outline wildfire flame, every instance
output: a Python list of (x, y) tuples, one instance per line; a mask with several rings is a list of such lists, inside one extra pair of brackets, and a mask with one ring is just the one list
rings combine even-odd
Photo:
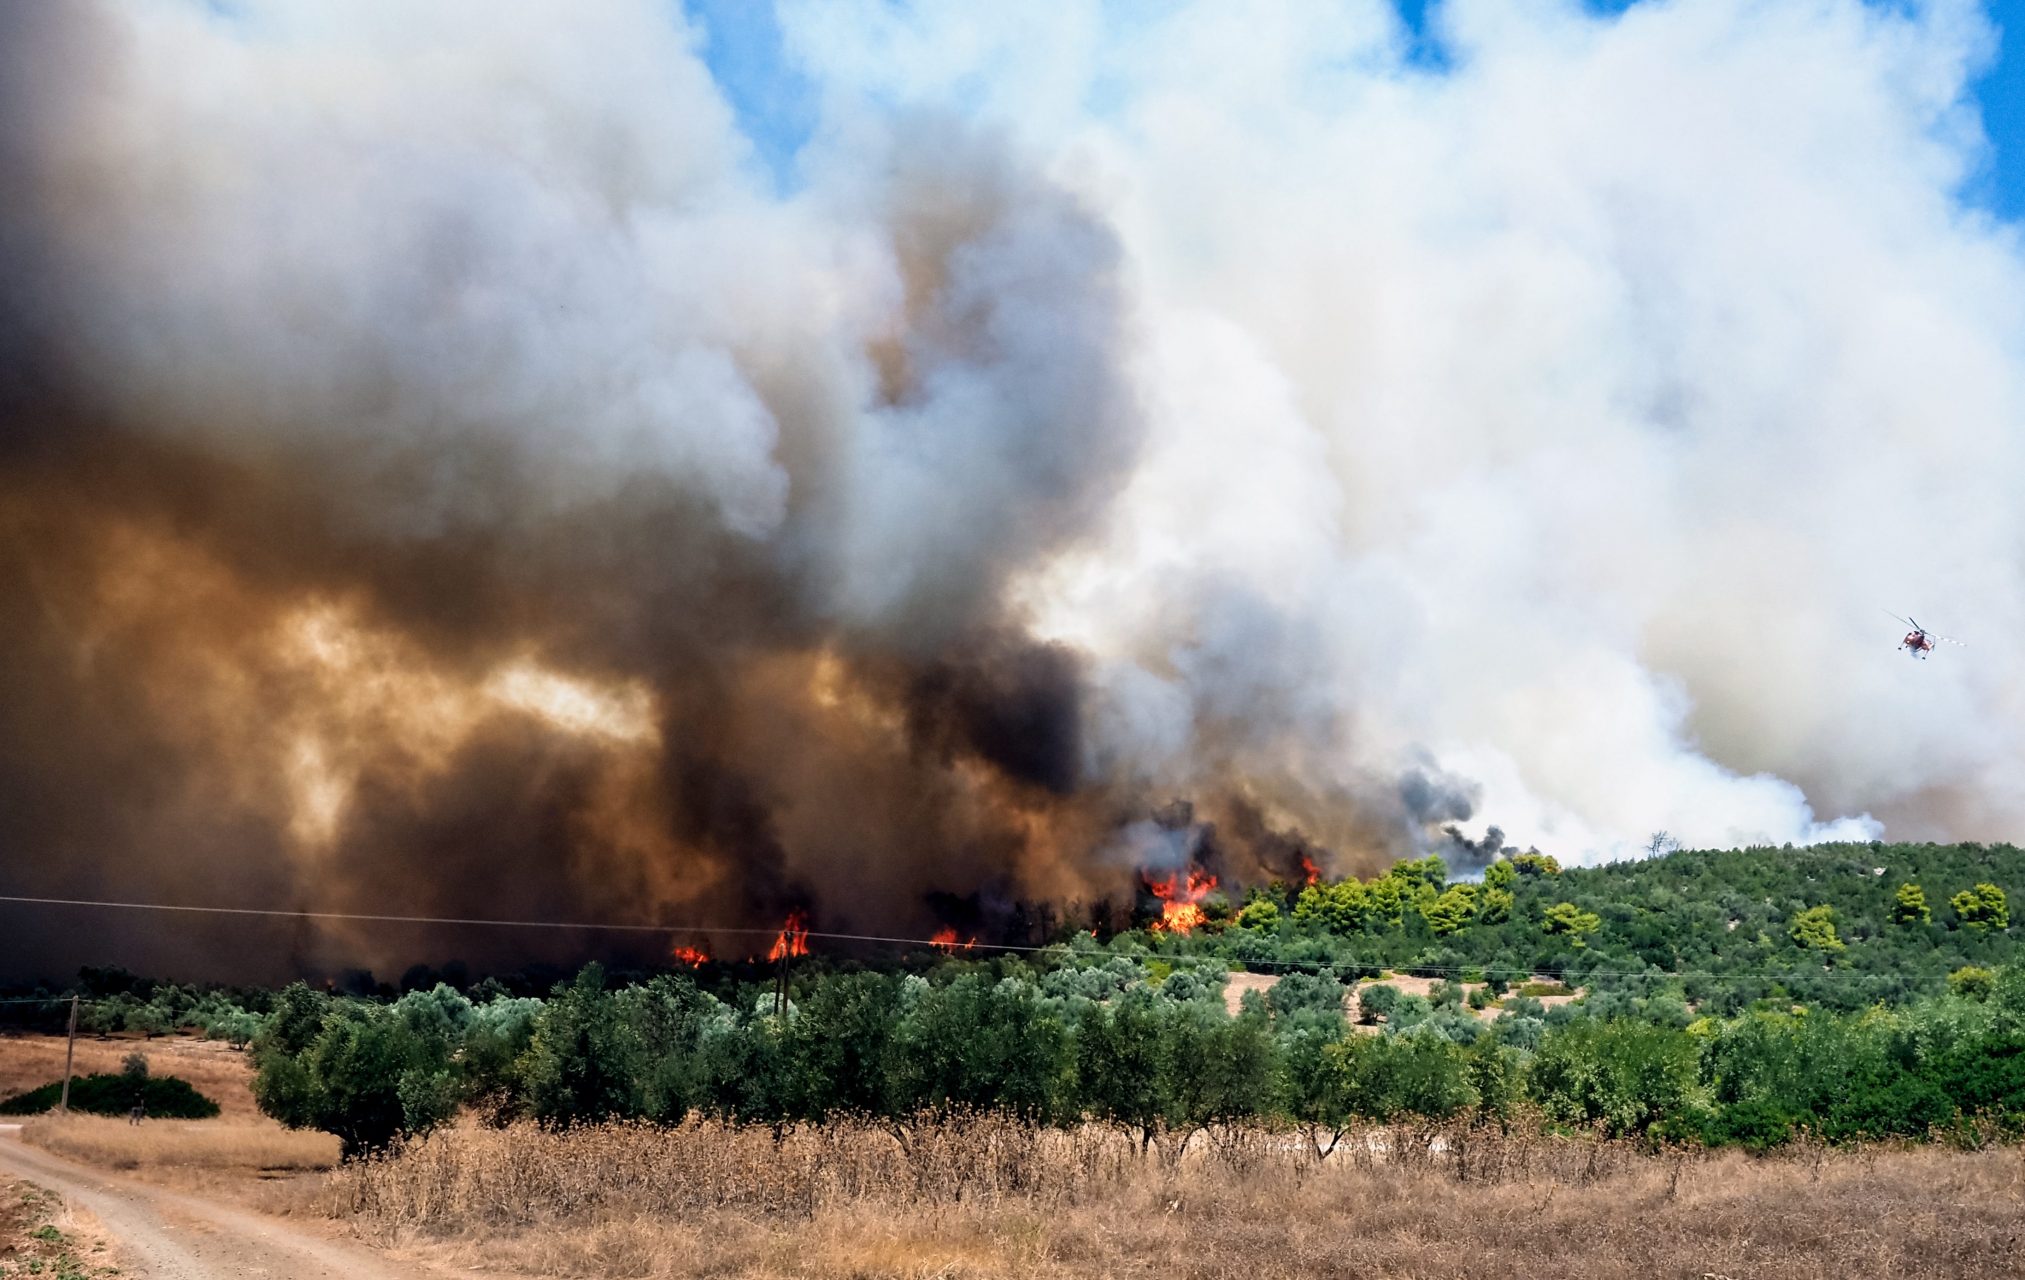
[(1149, 926), (1153, 931), (1186, 934), (1207, 922), (1206, 915), (1199, 903), (1219, 885), (1216, 876), (1191, 868), (1184, 882), (1177, 872), (1160, 879), (1146, 878), (1146, 886), (1153, 895), (1162, 901), (1162, 918)]
[(706, 951), (690, 946), (675, 946), (671, 952), (671, 958), (676, 962), (694, 968), (709, 963), (710, 957)]
[(938, 948), (952, 953), (960, 947), (967, 950), (975, 947), (977, 938), (973, 937), (959, 944), (957, 931), (952, 927), (946, 926), (935, 933), (930, 942)]
[(784, 959), (809, 955), (807, 918), (801, 910), (794, 910), (789, 913), (783, 929), (776, 939), (767, 956), (768, 961), (778, 961)]
[(1305, 884), (1311, 887), (1320, 883), (1321, 875), (1313, 861), (1304, 854), (1299, 857), (1301, 869), (1305, 877)]

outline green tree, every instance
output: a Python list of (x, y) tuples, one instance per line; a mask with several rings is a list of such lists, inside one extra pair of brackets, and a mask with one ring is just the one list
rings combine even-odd
[(145, 1038), (150, 1040), (159, 1035), (166, 1034), (174, 1029), (162, 1005), (152, 1002), (133, 1007), (126, 1015), (124, 1029), (130, 1032), (140, 1032)]
[(1441, 892), (1447, 883), (1447, 873), (1446, 866), (1438, 855), (1431, 854), (1421, 859), (1400, 861), (1387, 871), (1385, 878), (1396, 880), (1413, 889), (1425, 888), (1437, 894)]
[(1091, 1005), (1082, 1012), (1075, 1038), (1077, 1093), (1081, 1112), (1138, 1136), (1142, 1152), (1150, 1148), (1174, 1112), (1172, 1065), (1168, 1057), (1159, 1006), (1134, 992), (1119, 1000), (1115, 1006)]
[(256, 1037), (262, 1026), (262, 1021), (259, 1016), (242, 1009), (234, 1009), (219, 1016), (213, 1020), (207, 1030), (211, 1037), (224, 1040), (236, 1049), (244, 1049)]
[(558, 986), (538, 1017), (528, 1047), (516, 1067), (531, 1115), (547, 1124), (566, 1125), (640, 1114), (640, 1100), (637, 1085), (644, 1064), (634, 1029), (621, 1019), (611, 993), (604, 991), (602, 967), (595, 964), (586, 966), (573, 981)]
[(1456, 884), (1422, 907), (1421, 912), (1436, 936), (1446, 936), (1459, 932), (1470, 924), (1477, 911), (1477, 887), (1467, 884)]
[(1507, 889), (1491, 887), (1484, 890), (1478, 913), (1479, 921), (1487, 925), (1502, 924), (1510, 919), (1515, 905), (1515, 894)]
[(1338, 1069), (1329, 1054), (1330, 1047), (1343, 1043), (1342, 1031), (1330, 1035), (1318, 1029), (1300, 1029), (1284, 1038), (1281, 1045), (1285, 1108), (1307, 1137), (1319, 1159), (1327, 1159), (1343, 1137), (1354, 1115), (1349, 1094), (1349, 1077)]
[(1476, 1099), (1475, 1104), (1483, 1115), (1504, 1121), (1523, 1096), (1523, 1055), (1490, 1035), (1480, 1035), (1464, 1049), (1464, 1079)]
[(1340, 1028), (1344, 1017), (1344, 988), (1334, 973), (1326, 969), (1318, 973), (1293, 972), (1283, 976), (1268, 989), (1265, 997), (1267, 1009), (1275, 1020), (1317, 1020), (1326, 1029)]
[[(1405, 911), (1411, 899), (1410, 885), (1402, 879), (1387, 874), (1364, 888), (1365, 919), (1373, 926), (1398, 928), (1404, 923)], [(1424, 885), (1420, 889), (1427, 891)]]
[(1166, 1017), (1163, 1037), (1170, 1073), (1168, 1125), (1183, 1134), (1182, 1150), (1194, 1134), (1210, 1126), (1265, 1115), (1274, 1105), (1273, 1089), (1279, 1074), (1277, 1048), (1264, 1014), (1251, 1011), (1231, 1019), (1218, 1004), (1177, 1005)]
[(1565, 936), (1570, 938), (1575, 946), (1583, 947), (1585, 936), (1594, 932), (1600, 927), (1601, 921), (1597, 913), (1581, 911), (1574, 903), (1561, 902), (1547, 908), (1543, 917), (1543, 932), (1550, 936)]
[(1401, 993), (1398, 988), (1383, 983), (1364, 986), (1358, 997), (1359, 1020), (1368, 1025), (1378, 1023), (1392, 1013), (1401, 998)]
[[(1321, 927), (1338, 934), (1348, 934), (1365, 928), (1372, 922), (1375, 905), (1365, 885), (1353, 878), (1337, 882), (1307, 886), (1296, 899), (1293, 915), (1295, 922), (1305, 927)], [(1396, 908), (1397, 901), (1396, 886), (1393, 886), (1391, 900)]]
[(1836, 933), (1833, 906), (1821, 905), (1798, 912), (1789, 924), (1788, 934), (1799, 947), (1830, 953), (1842, 951), (1845, 946)]
[(1955, 1104), (1963, 1115), (1980, 1115), (1995, 1120), (2013, 1132), (2025, 1126), (2025, 1035), (2002, 1033), (1976, 1037), (1953, 1047), (1933, 1062), (1933, 1078), (1943, 1095)]
[(1433, 1003), (1426, 997), (1415, 994), (1402, 994), (1392, 1005), (1386, 1016), (1387, 1031), (1402, 1031), (1419, 1025), (1428, 1020), (1433, 1013)]
[(80, 1011), (80, 1029), (103, 1038), (125, 1029), (127, 1017), (141, 1004), (131, 993), (121, 992), (111, 996), (82, 1004)]
[(300, 1055), (287, 1055), (270, 1045), (253, 1082), (256, 1100), (268, 1115), (292, 1127), (315, 1127), (339, 1136), (347, 1159), (383, 1147), (405, 1135), (427, 1132), (454, 1113), (455, 1097), (449, 1065), (451, 1045), (414, 1032), (389, 1008), (359, 1001), (335, 1002), (323, 1017), (316, 1037)]
[[(890, 1110), (900, 1062), (894, 1043), (901, 1010), (901, 987), (898, 978), (875, 973), (855, 973), (822, 979), (799, 998), (795, 1015), (785, 1026), (783, 1043), (790, 1109), (799, 1119), (820, 1120), (835, 1112), (882, 1115)], [(957, 997), (922, 1001), (933, 1013), (948, 1009), (966, 1016), (941, 1019), (950, 1025), (945, 1036), (924, 1036), (911, 1060), (919, 1067), (949, 1048), (948, 1059), (959, 1062), (976, 1036), (978, 978), (966, 974)]]
[(1476, 1103), (1463, 1050), (1442, 1036), (1420, 1032), (1414, 1035), (1375, 1037), (1355, 1034), (1325, 1050), (1326, 1066), (1340, 1076), (1336, 1085), (1349, 1113), (1385, 1122), (1411, 1113), (1433, 1119), (1446, 1119)]
[(1972, 966), (1965, 966), (1950, 972), (1947, 980), (1950, 988), (1956, 995), (1979, 1001), (1986, 1000), (1996, 988), (1997, 975), (1993, 970)]
[(1918, 924), (1924, 925), (1931, 922), (1931, 912), (1922, 888), (1917, 883), (1907, 882), (1900, 885), (1896, 893), (1892, 914), (1893, 923), (1901, 925)]
[(1511, 860), (1516, 872), (1523, 876), (1561, 875), (1561, 867), (1554, 857), (1533, 851), (1517, 855)]
[(290, 984), (280, 992), (255, 1044), (256, 1053), (301, 1054), (313, 1043), (332, 1004), (329, 996), (299, 981)]
[(787, 1020), (772, 1014), (772, 996), (768, 994), (743, 1013), (708, 1020), (699, 1047), (697, 1068), (701, 1086), (702, 1107), (707, 1113), (742, 1123), (771, 1125), (778, 1139), (793, 1117), (789, 1072), (783, 1042)]
[(1235, 927), (1253, 929), (1270, 929), (1279, 922), (1281, 915), (1280, 905), (1270, 897), (1259, 895), (1254, 897), (1239, 910), (1233, 920)]
[(1963, 891), (1952, 898), (1950, 903), (1963, 925), (1977, 932), (2002, 931), (2008, 928), (2008, 907), (2005, 892), (1993, 883), (1978, 883), (1972, 889)]
[[(1011, 977), (994, 983), (984, 974), (970, 972), (947, 985), (920, 991), (894, 1037), (895, 1066), (891, 1070), (900, 1091), (895, 1110), (965, 1108), (1006, 1110), (1033, 1124), (1070, 1112), (1076, 1051), (1068, 1030), (1029, 981)], [(1134, 1021), (1128, 1031), (1147, 1032), (1148, 1028)]]
[(1699, 1047), (1688, 1033), (1632, 1020), (1581, 1018), (1548, 1033), (1536, 1053), (1528, 1077), (1530, 1093), (1551, 1118), (1566, 1122), (1603, 1124), (1613, 1133), (1640, 1132), (1696, 1101)]
[(518, 1110), (516, 1065), (529, 1046), (544, 1002), (538, 999), (501, 996), (474, 1006), (457, 1061), (463, 1100), (479, 1105), (482, 1115), (497, 1123), (509, 1120)]

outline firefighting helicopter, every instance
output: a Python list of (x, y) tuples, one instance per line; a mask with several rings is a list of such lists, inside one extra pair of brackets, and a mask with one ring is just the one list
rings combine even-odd
[(1912, 656), (1923, 660), (1934, 650), (1936, 641), (1966, 647), (1963, 642), (1944, 636), (1932, 635), (1912, 619), (1893, 614), (1886, 610), (1889, 615), (1913, 629), (1902, 640), (1898, 647), (1906, 651)]

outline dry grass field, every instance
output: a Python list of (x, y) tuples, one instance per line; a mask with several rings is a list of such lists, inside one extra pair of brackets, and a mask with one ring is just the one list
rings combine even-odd
[(137, 1127), (120, 1118), (75, 1115), (32, 1119), (23, 1126), (22, 1141), (96, 1167), (151, 1176), (151, 1180), (212, 1185), (219, 1180), (272, 1178), (333, 1168), (338, 1162), (340, 1143), (333, 1135), (310, 1131), (291, 1131), (269, 1120), (149, 1120)]
[[(80, 1035), (76, 1045), (76, 1074), (118, 1073), (126, 1056), (137, 1051), (148, 1057), (153, 1074), (179, 1076), (220, 1105), (223, 1120), (250, 1119), (259, 1115), (250, 1090), (253, 1071), (247, 1055), (223, 1042), (170, 1035), (149, 1040), (137, 1036), (102, 1039)], [(9, 1097), (63, 1078), (66, 1037), (62, 1035), (15, 1034), (0, 1036), (0, 1098)]]
[[(1376, 1028), (1356, 1024), (1359, 996), (1368, 987), (1381, 984), (1394, 987), (1403, 994), (1429, 998), (1442, 980), (1435, 978), (1396, 975), (1382, 978), (1362, 980), (1346, 986), (1343, 1002), (1344, 1011), (1352, 1020), (1353, 1029), (1376, 1034)], [(1279, 980), (1279, 976), (1238, 971), (1231, 973), (1222, 995), (1226, 1009), (1232, 1017), (1240, 1012), (1244, 995), (1248, 992), (1269, 993)], [(1573, 1002), (1578, 995), (1536, 996), (1544, 1009)], [(1496, 1009), (1467, 1010), (1482, 1022), (1497, 1016)], [(1465, 995), (1483, 984), (1478, 983), (1461, 983)]]
[(811, 1280), (1158, 1276), (1208, 1280), (1280, 1276), (1363, 1277), (1945, 1277), (2015, 1275), (2025, 1235), (2025, 1153), (2010, 1148), (1967, 1153), (1935, 1148), (1793, 1153), (1769, 1159), (1642, 1154), (1628, 1145), (1468, 1132), (1381, 1131), (1360, 1135), (1320, 1165), (1284, 1136), (1245, 1131), (1194, 1144), (1184, 1158), (1141, 1158), (1132, 1140), (1102, 1131), (1030, 1133), (991, 1121), (891, 1133), (875, 1126), (833, 1125), (790, 1132), (778, 1146), (767, 1130), (603, 1128), (558, 1135), (528, 1129), (447, 1131), (400, 1154), (287, 1188), (293, 1211), (342, 1219), (367, 1238), (451, 1268), (547, 1276), (804, 1278)]
[[(179, 1076), (220, 1104), (222, 1114), (216, 1119), (197, 1121), (151, 1119), (135, 1127), (122, 1118), (80, 1115), (27, 1118), (20, 1140), (99, 1168), (128, 1173), (171, 1186), (237, 1195), (244, 1185), (331, 1167), (337, 1162), (339, 1142), (329, 1134), (289, 1131), (258, 1113), (249, 1090), (253, 1071), (246, 1055), (221, 1042), (184, 1037), (78, 1039), (76, 1073), (118, 1072), (127, 1053), (146, 1053), (154, 1074)], [(65, 1042), (62, 1036), (16, 1035), (0, 1037), (0, 1096), (8, 1096), (62, 1078)]]

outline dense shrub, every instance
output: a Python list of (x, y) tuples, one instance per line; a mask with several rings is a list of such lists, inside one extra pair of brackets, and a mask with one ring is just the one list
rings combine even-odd
[[(219, 1105), (182, 1079), (171, 1076), (133, 1076), (125, 1074), (96, 1074), (72, 1079), (68, 1106), (74, 1111), (106, 1115), (127, 1115), (138, 1100), (143, 1103), (146, 1115), (153, 1118), (204, 1119), (219, 1115)], [(55, 1082), (0, 1102), (0, 1114), (27, 1115), (53, 1111), (62, 1099), (62, 1082)]]

